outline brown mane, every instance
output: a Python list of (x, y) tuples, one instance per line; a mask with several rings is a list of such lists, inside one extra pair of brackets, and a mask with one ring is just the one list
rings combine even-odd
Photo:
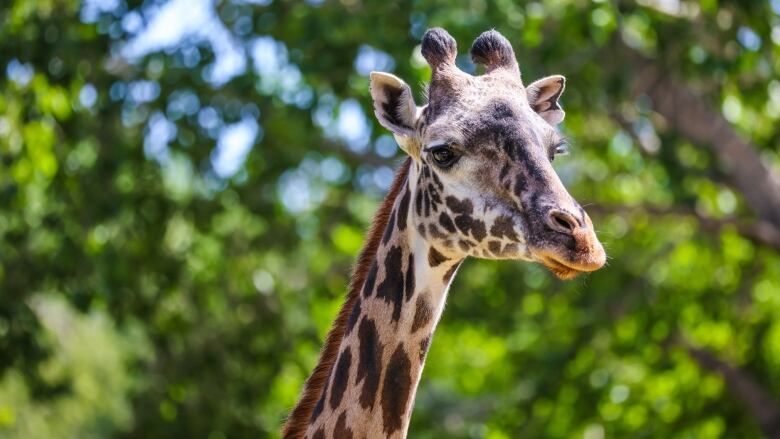
[(310, 422), (311, 415), (315, 405), (320, 397), (336, 358), (344, 334), (347, 321), (354, 304), (365, 281), (369, 270), (377, 251), (382, 235), (387, 226), (393, 205), (407, 180), (411, 159), (407, 158), (396, 172), (394, 179), (388, 193), (375, 215), (367, 236), (367, 240), (361, 251), (353, 271), (346, 300), (328, 334), (317, 365), (307, 381), (297, 404), (292, 411), (283, 428), (282, 435), (284, 439), (299, 439), (303, 437)]

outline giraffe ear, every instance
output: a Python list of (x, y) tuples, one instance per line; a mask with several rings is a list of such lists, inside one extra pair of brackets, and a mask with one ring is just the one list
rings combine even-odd
[(565, 77), (560, 75), (553, 75), (533, 82), (526, 87), (526, 92), (528, 101), (532, 109), (551, 125), (555, 126), (564, 119), (565, 113), (559, 103), (559, 99), (565, 87)]
[(420, 111), (414, 101), (410, 87), (401, 79), (392, 74), (380, 72), (370, 72), (370, 88), (375, 114), (380, 124), (391, 131), (395, 135), (403, 137), (413, 137), (415, 123)]

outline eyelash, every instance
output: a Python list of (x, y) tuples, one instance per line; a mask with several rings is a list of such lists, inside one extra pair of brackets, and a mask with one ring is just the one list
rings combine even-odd
[(560, 138), (549, 150), (549, 155), (550, 161), (553, 161), (554, 157), (558, 155), (567, 155), (569, 152), (569, 146), (568, 142), (566, 138)]

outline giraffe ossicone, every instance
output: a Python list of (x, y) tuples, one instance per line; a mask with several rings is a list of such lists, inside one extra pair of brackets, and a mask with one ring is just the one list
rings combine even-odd
[(433, 70), (426, 104), (418, 107), (408, 84), (390, 73), (371, 73), (371, 94), (378, 122), (391, 131), (408, 157), (397, 172), (390, 191), (380, 207), (355, 268), (346, 301), (328, 335), (322, 354), (283, 430), (284, 438), (405, 438), (416, 391), (433, 332), (442, 314), (448, 287), (465, 257), (538, 261), (563, 280), (603, 267), (606, 256), (587, 214), (569, 194), (550, 164), (565, 142), (554, 127), (565, 117), (559, 101), (566, 80), (560, 75), (549, 76), (524, 86), (511, 44), (497, 31), (486, 31), (475, 40), (470, 51), (473, 61), (484, 65), (486, 73), (475, 77), (456, 67), (457, 47), (454, 39), (441, 28), (428, 29), (422, 40), (422, 54)]

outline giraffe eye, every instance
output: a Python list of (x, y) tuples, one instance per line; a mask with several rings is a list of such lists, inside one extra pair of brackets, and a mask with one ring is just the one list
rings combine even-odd
[(453, 150), (447, 145), (442, 145), (434, 148), (430, 151), (431, 156), (438, 166), (445, 167), (445, 168), (450, 166), (457, 160), (457, 156)]

